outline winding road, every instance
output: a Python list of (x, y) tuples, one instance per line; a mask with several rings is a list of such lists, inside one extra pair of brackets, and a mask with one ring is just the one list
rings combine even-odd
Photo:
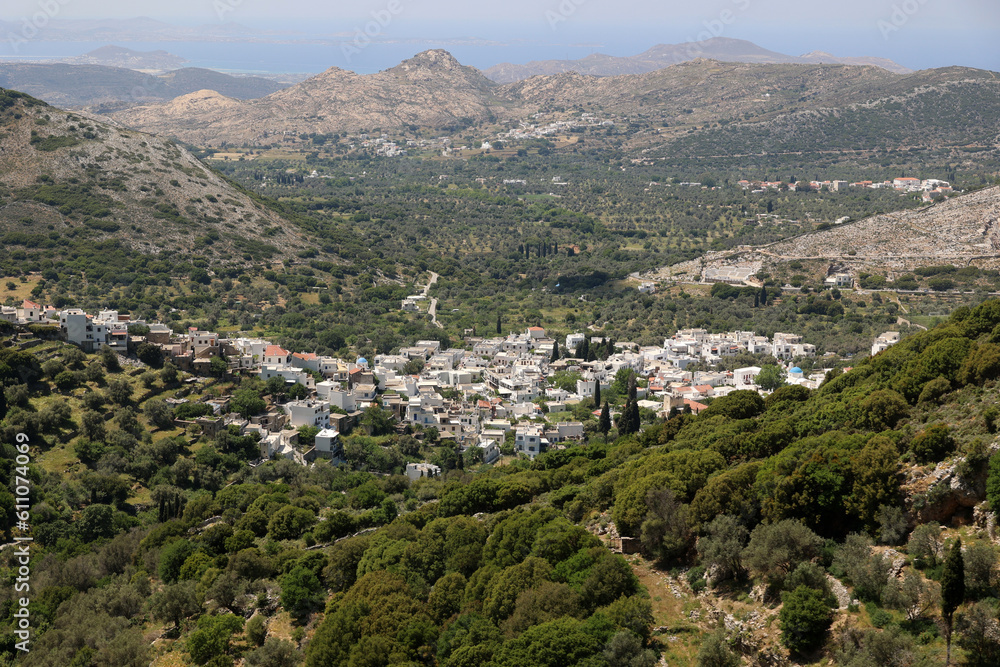
[[(437, 298), (432, 298), (429, 305), (428, 312), (434, 325), (441, 329), (444, 328), (442, 324), (436, 320)], [(438, 280), (439, 276), (436, 272), (430, 272), (430, 278), (428, 284), (423, 289), (422, 294), (426, 297), (428, 294), (430, 287)]]

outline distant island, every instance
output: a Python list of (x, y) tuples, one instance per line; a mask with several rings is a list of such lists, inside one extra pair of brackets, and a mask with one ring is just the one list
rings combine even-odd
[(113, 45), (107, 45), (91, 51), (80, 56), (66, 59), (62, 62), (74, 64), (102, 65), (112, 67), (119, 67), (136, 70), (148, 70), (165, 71), (179, 68), (190, 61), (184, 58), (163, 50), (147, 51), (136, 51)]

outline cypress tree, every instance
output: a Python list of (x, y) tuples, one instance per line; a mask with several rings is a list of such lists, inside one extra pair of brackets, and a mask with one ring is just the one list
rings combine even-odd
[(630, 421), (629, 426), (632, 433), (639, 433), (641, 426), (641, 420), (637, 400), (633, 399), (631, 403), (631, 410), (629, 414)]
[(601, 405), (601, 383), (599, 377), (595, 382), (594, 402), (595, 406)]
[(552, 353), (551, 357), (550, 362), (554, 363), (560, 358), (559, 349), (559, 345), (557, 341), (553, 345)]
[(964, 602), (965, 595), (964, 561), (961, 549), (961, 538), (954, 542), (945, 562), (941, 580), (941, 593), (942, 615), (945, 622), (946, 638), (946, 665), (950, 663), (950, 648), (953, 623), (953, 615), (956, 609)]
[(619, 418), (619, 431), (621, 435), (629, 435), (639, 431), (640, 423), (640, 418), (637, 403), (635, 399), (628, 399)]
[(497, 316), (496, 327), (496, 333), (498, 334), (502, 334), (502, 332), (501, 319), (499, 313)]
[(766, 306), (767, 302), (767, 293), (766, 286), (762, 285), (759, 297), (760, 305)]
[(606, 400), (603, 405), (599, 419), (598, 428), (601, 433), (606, 437), (611, 428), (610, 410), (608, 402)]

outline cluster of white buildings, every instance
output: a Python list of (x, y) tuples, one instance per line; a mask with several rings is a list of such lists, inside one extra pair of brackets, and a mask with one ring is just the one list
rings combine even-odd
[[(555, 121), (545, 124), (535, 124), (522, 121), (518, 127), (497, 135), (501, 140), (520, 141), (544, 137), (571, 132), (576, 128), (595, 127), (614, 127), (615, 121), (607, 119), (601, 119), (590, 113), (582, 113), (578, 120), (565, 120)], [(538, 120), (542, 114), (535, 114), (534, 118)]]
[(849, 182), (844, 180), (800, 181), (793, 183), (788, 183), (780, 181), (760, 181), (740, 180), (737, 184), (745, 190), (749, 190), (755, 194), (786, 188), (790, 191), (801, 191), (826, 189), (833, 192), (843, 192), (853, 188), (884, 189), (892, 189), (906, 193), (912, 193), (921, 192), (925, 193), (925, 199), (944, 196), (954, 192), (949, 182), (937, 179), (921, 179), (913, 177), (902, 177), (882, 182), (865, 181)]
[[(146, 342), (156, 345), (181, 369), (204, 375), (219, 371), (219, 358), (229, 374), (255, 374), (265, 381), (279, 376), (287, 386), (302, 385), (306, 397), (288, 401), (246, 423), (226, 415), (227, 399), (215, 401), (212, 417), (204, 418), (206, 428), (218, 429), (222, 423), (242, 423), (241, 429), (260, 431), (262, 456), (280, 455), (304, 462), (313, 456), (338, 457), (340, 450), (339, 435), (359, 425), (362, 412), (377, 401), (403, 425), (411, 425), (417, 433), (433, 430), (467, 448), (481, 448), (483, 461), (491, 463), (500, 458), (500, 445), (511, 437), (515, 450), (530, 457), (584, 437), (583, 422), (545, 420), (545, 413), (568, 413), (576, 404), (610, 388), (620, 370), (626, 367), (647, 381), (638, 391), (640, 407), (663, 413), (688, 408), (696, 412), (706, 406), (698, 401), (740, 389), (754, 389), (759, 366), (728, 371), (688, 371), (693, 364), (713, 365), (743, 352), (773, 356), (790, 367), (793, 359), (814, 357), (817, 351), (797, 334), (779, 333), (770, 338), (746, 330), (713, 334), (703, 329), (683, 329), (657, 347), (617, 342), (608, 358), (589, 361), (568, 356), (551, 362), (556, 341), (541, 326), (494, 338), (466, 338), (466, 349), (443, 349), (439, 340), (423, 340), (389, 355), (351, 361), (309, 353), (294, 353), (264, 339), (225, 336), (195, 329), (176, 334), (163, 324), (145, 323), (150, 332), (141, 338), (128, 334), (129, 316), (108, 310), (93, 316), (72, 308), (57, 312), (26, 301), (18, 316), (18, 321), (58, 323), (66, 340), (92, 351), (106, 344), (124, 352)], [(297, 427), (318, 428), (314, 448), (304, 453), (295, 447)], [(807, 377), (796, 366), (786, 370), (786, 382), (815, 387), (822, 379), (822, 373)], [(568, 334), (561, 348), (572, 355), (587, 338), (587, 333)], [(578, 373), (575, 387), (555, 386), (553, 375)], [(602, 336), (590, 336), (590, 349), (608, 344)], [(432, 475), (432, 468), (415, 468), (407, 474)], [(416, 366), (423, 367), (418, 374), (407, 373)]]
[(889, 331), (882, 334), (876, 338), (871, 349), (871, 355), (873, 356), (899, 342), (900, 340), (900, 332)]

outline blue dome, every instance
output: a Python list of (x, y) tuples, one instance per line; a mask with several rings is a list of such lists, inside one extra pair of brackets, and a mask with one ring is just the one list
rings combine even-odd
[(358, 357), (356, 361), (357, 364), (366, 364), (369, 362), (363, 357)]
[(802, 373), (802, 369), (798, 367), (794, 367), (788, 372), (793, 373), (801, 374)]

